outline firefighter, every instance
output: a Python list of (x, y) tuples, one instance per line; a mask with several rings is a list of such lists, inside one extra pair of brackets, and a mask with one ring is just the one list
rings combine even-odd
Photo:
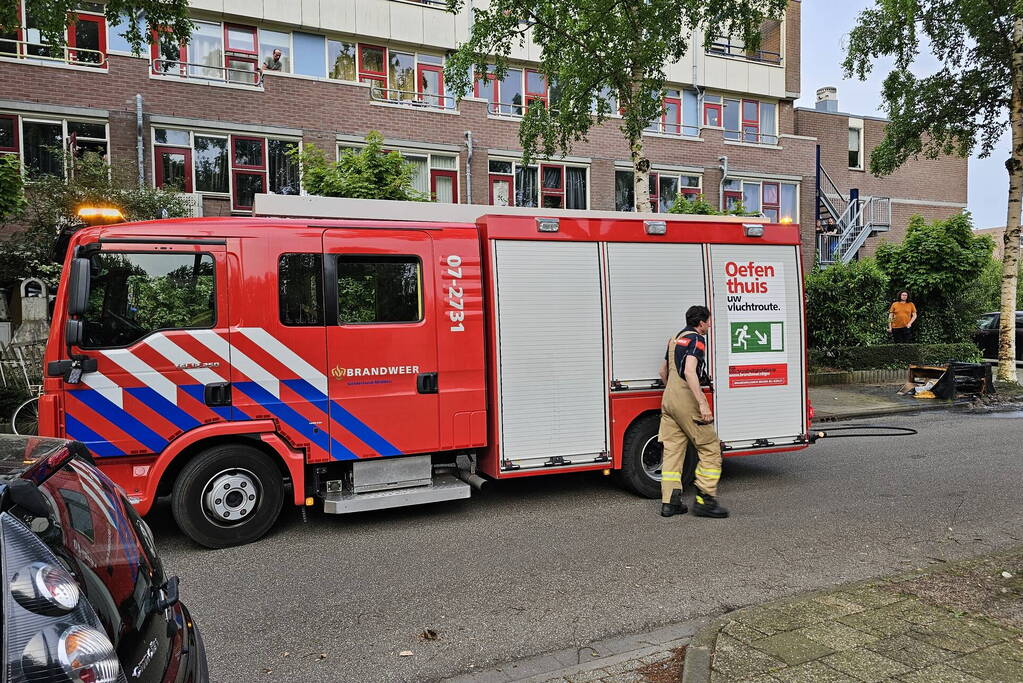
[(670, 341), (660, 373), (665, 387), (658, 438), (663, 446), (661, 515), (667, 517), (685, 513), (688, 509), (682, 502), (681, 472), (688, 443), (692, 442), (699, 456), (699, 463), (696, 469), (696, 493), (693, 513), (698, 516), (721, 518), (728, 517), (728, 511), (717, 503), (715, 496), (721, 471), (721, 459), (720, 443), (713, 424), (713, 415), (701, 387), (712, 385), (706, 369), (706, 334), (710, 324), (710, 310), (704, 306), (691, 306), (686, 313), (686, 327)]

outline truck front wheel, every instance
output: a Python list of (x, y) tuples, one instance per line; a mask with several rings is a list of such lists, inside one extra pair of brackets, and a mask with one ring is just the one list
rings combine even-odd
[(209, 548), (222, 548), (250, 543), (262, 537), (277, 520), (283, 504), (283, 478), (278, 468), (264, 452), (250, 446), (227, 444), (207, 449), (188, 462), (175, 481), (172, 497), (172, 511), (179, 528), (194, 541)]
[[(660, 421), (660, 414), (650, 414), (637, 419), (629, 428), (623, 441), (622, 467), (617, 477), (624, 486), (638, 495), (649, 498), (661, 498), (661, 465), (663, 454), (662, 444), (657, 439)], [(682, 478), (684, 486), (691, 487), (695, 479), (696, 455), (691, 443), (686, 454), (682, 470)]]

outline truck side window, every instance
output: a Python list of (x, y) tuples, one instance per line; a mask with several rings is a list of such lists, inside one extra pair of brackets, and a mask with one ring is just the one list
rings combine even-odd
[(211, 255), (198, 253), (154, 253), (103, 252), (92, 256), (92, 273), (88, 304), (84, 318), (84, 334), (83, 349), (126, 346), (140, 340), (155, 331), (171, 329), (198, 329), (212, 327), (216, 319), (215, 300), (215, 264)]
[(322, 279), (322, 255), (305, 253), (283, 254), (278, 261), (279, 308), (280, 320), (285, 326), (320, 326), (324, 325)]
[(339, 324), (373, 323), (400, 323), (417, 322), (423, 319), (422, 270), (420, 259), (410, 256), (345, 256), (337, 256), (338, 290), (338, 308)]

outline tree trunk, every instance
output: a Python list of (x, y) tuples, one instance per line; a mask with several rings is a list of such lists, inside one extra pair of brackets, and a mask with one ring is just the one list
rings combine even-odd
[(1016, 18), (1013, 27), (1013, 54), (1011, 68), (1012, 87), (1010, 109), (1010, 122), (1012, 133), (1011, 154), (1006, 163), (1009, 180), (1009, 192), (1006, 225), (1003, 238), (1004, 242), (1001, 294), (1001, 314), (999, 336), (999, 361), (997, 377), (998, 381), (1018, 383), (1015, 361), (1016, 309), (1020, 248), (1021, 199), (1023, 199), (1023, 18)]
[(654, 210), (651, 206), (649, 187), (649, 173), (650, 163), (644, 153), (641, 135), (630, 139), (630, 149), (633, 166), (635, 210), (639, 212), (650, 212)]

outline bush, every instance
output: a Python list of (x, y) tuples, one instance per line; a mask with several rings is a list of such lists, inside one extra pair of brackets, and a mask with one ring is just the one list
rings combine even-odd
[(430, 194), (417, 191), (414, 186), (414, 166), (408, 162), (396, 151), (385, 152), (383, 137), (378, 131), (370, 131), (366, 138), (366, 145), (360, 150), (346, 149), (337, 162), (329, 161), (321, 149), (310, 143), (300, 151), (296, 148), (288, 153), (300, 162), (303, 168), (302, 185), (309, 194), (321, 196), (370, 199), (414, 201), (430, 201)]
[(823, 269), (815, 269), (806, 276), (806, 290), (808, 321), (808, 343), (811, 348), (825, 348), (880, 344), (888, 342), (887, 325), (889, 301), (888, 296), (888, 280), (873, 259), (864, 259), (846, 264), (836, 264)]
[(912, 344), (890, 344), (869, 346), (841, 347), (824, 350), (811, 350), (809, 362), (812, 370), (830, 369), (853, 370), (890, 369), (904, 368), (911, 364), (944, 364), (951, 360), (966, 362), (978, 362), (981, 358), (979, 347), (972, 343)]

